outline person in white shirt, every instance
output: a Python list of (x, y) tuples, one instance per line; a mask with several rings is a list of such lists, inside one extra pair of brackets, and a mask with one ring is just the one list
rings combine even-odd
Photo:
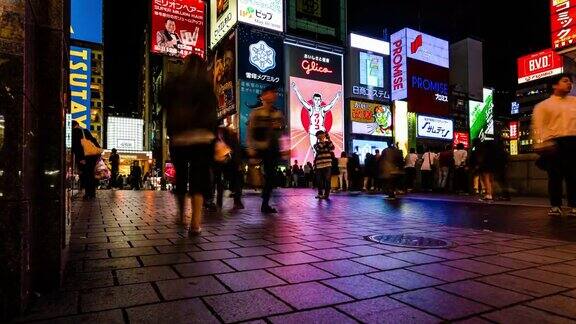
[(576, 217), (576, 169), (573, 165), (576, 158), (576, 97), (569, 95), (573, 87), (571, 74), (560, 74), (552, 78), (551, 83), (553, 93), (551, 97), (536, 105), (532, 118), (532, 131), (535, 151), (541, 155), (536, 165), (548, 172), (548, 188), (551, 206), (549, 216), (562, 216), (562, 210), (563, 182), (566, 181), (568, 204), (570, 208), (568, 216)]
[(341, 156), (338, 160), (339, 176), (339, 180), (340, 190), (343, 191), (348, 189), (349, 185), (349, 179), (347, 167), (348, 163), (348, 156), (346, 152), (341, 152)]
[(429, 149), (422, 155), (422, 164), (420, 169), (422, 177), (422, 189), (426, 191), (432, 191), (434, 176), (433, 169), (436, 163), (438, 155)]
[(416, 152), (415, 148), (410, 148), (409, 154), (405, 157), (405, 164), (406, 184), (406, 188), (408, 192), (412, 191), (414, 188), (414, 183), (416, 176), (416, 164), (418, 160), (418, 156)]
[(456, 145), (456, 149), (454, 152), (455, 174), (455, 189), (457, 193), (463, 193), (467, 191), (467, 181), (466, 170), (467, 152), (464, 147), (464, 143), (460, 143)]

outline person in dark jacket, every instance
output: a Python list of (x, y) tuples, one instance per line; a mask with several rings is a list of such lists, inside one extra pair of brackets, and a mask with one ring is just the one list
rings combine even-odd
[(180, 222), (185, 225), (186, 218), (184, 212), (185, 198), (188, 191), (192, 196), (192, 220), (189, 232), (190, 235), (198, 235), (201, 231), (203, 196), (211, 188), (210, 181), (210, 166), (214, 159), (214, 145), (218, 120), (217, 113), (218, 103), (206, 64), (201, 58), (195, 55), (190, 55), (185, 59), (183, 72), (173, 75), (168, 78), (161, 94), (160, 101), (166, 112), (166, 123), (168, 135), (170, 139), (169, 145), (171, 158), (176, 170), (176, 194), (178, 199)]
[(139, 190), (141, 189), (142, 177), (142, 169), (138, 163), (138, 161), (134, 161), (132, 166), (130, 175), (131, 177), (131, 189), (134, 190)]
[(119, 165), (120, 159), (119, 155), (117, 152), (116, 148), (113, 148), (110, 156), (109, 159), (108, 158), (111, 168), (111, 177), (109, 181), (109, 189), (113, 188), (117, 188), (118, 186)]
[(396, 190), (400, 189), (400, 180), (404, 172), (404, 160), (402, 152), (393, 143), (383, 151), (378, 162), (378, 176), (383, 186), (383, 190), (388, 199), (396, 200)]
[(239, 140), (238, 135), (232, 128), (221, 126), (218, 129), (218, 136), (231, 150), (230, 159), (221, 164), (214, 167), (214, 177), (217, 195), (216, 198), (216, 203), (219, 208), (222, 208), (225, 183), (229, 183), (229, 188), (232, 193), (234, 201), (234, 205), (233, 209), (244, 209), (244, 206), (242, 202), (242, 196), (243, 176), (241, 168), (242, 164), (243, 152)]
[(323, 131), (316, 132), (317, 142), (314, 146), (314, 150), (316, 154), (314, 162), (315, 168), (315, 172), (317, 176), (318, 186), (318, 192), (317, 199), (329, 199), (331, 184), (331, 174), (334, 154), (333, 156), (334, 145), (330, 139), (329, 135)]
[(100, 146), (96, 139), (93, 137), (89, 130), (81, 128), (77, 121), (73, 120), (72, 123), (72, 150), (78, 168), (81, 174), (80, 175), (81, 185), (85, 190), (84, 199), (87, 200), (96, 198), (96, 190), (97, 182), (95, 178), (94, 170), (100, 156), (85, 156), (81, 141), (83, 138), (87, 139), (100, 149)]

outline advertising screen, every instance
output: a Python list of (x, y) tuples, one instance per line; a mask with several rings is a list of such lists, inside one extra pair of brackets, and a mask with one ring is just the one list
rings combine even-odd
[(563, 73), (563, 58), (551, 49), (546, 50), (521, 57), (517, 60), (518, 74), (518, 82), (519, 84), (536, 80)]
[(235, 83), (236, 77), (236, 63), (235, 59), (236, 47), (236, 31), (226, 37), (214, 50), (209, 58), (209, 62), (214, 84), (214, 88), (218, 98), (218, 118), (221, 119), (225, 118), (230, 115), (236, 113), (236, 87)]
[(449, 73), (448, 69), (416, 60), (408, 59), (408, 90), (409, 94), (408, 99), (408, 105), (409, 111), (419, 113), (443, 116), (447, 116), (449, 113), (448, 91)]
[(73, 46), (70, 46), (70, 73), (69, 77), (70, 81), (71, 113), (72, 119), (78, 122), (82, 128), (90, 130), (91, 110), (91, 92), (90, 88), (91, 80), (91, 49)]
[(316, 142), (315, 132), (322, 130), (328, 132), (335, 146), (335, 154), (344, 150), (344, 115), (342, 91), (343, 90), (342, 81), (343, 68), (342, 55), (318, 50), (287, 43), (286, 50), (287, 59), (290, 63), (289, 70), (289, 84), (290, 98), (289, 96), (291, 150), (292, 158), (302, 163), (314, 160), (313, 146)]
[(449, 45), (448, 41), (437, 38), (411, 29), (406, 29), (407, 45), (407, 54), (409, 58), (441, 67), (445, 68), (449, 68)]
[(240, 25), (237, 30), (238, 39), (238, 43), (243, 45), (238, 47), (238, 72), (239, 78), (263, 83), (278, 84), (283, 84), (284, 80), (283, 76), (284, 66), (284, 51), (282, 38), (276, 35), (248, 26)]
[(576, 45), (576, 3), (572, 0), (550, 0), (550, 12), (552, 49), (561, 50)]
[(172, 1), (152, 0), (151, 52), (159, 54), (181, 57), (184, 57), (191, 54), (195, 54), (203, 58), (205, 54), (205, 3), (201, 0), (178, 0)]
[(344, 43), (345, 37), (346, 0), (287, 0), (287, 6), (288, 32), (297, 35), (319, 41), (334, 43)]
[(510, 139), (514, 140), (519, 138), (519, 125), (518, 121), (511, 121), (509, 124), (509, 135)]
[(408, 84), (406, 42), (406, 30), (401, 30), (391, 35), (391, 84), (392, 82), (391, 91), (391, 98), (393, 101), (400, 100), (407, 98), (408, 90)]
[(360, 163), (364, 166), (366, 155), (369, 153), (374, 155), (376, 150), (378, 150), (381, 152), (388, 147), (388, 142), (363, 140), (352, 139), (353, 152), (359, 155)]
[(89, 42), (93, 43), (102, 44), (103, 38), (103, 15), (102, 0), (71, 0), (70, 7), (71, 5), (70, 12), (70, 35), (71, 39)]
[(361, 102), (352, 100), (350, 103), (350, 108), (352, 128), (352, 134), (363, 134), (377, 136), (383, 136), (390, 137), (393, 135), (392, 130), (392, 126), (393, 122), (391, 108), (389, 105)]
[(448, 140), (452, 141), (454, 136), (453, 131), (453, 121), (449, 119), (440, 118), (428, 116), (418, 115), (417, 118), (417, 136), (421, 138), (428, 138), (444, 140)]
[(367, 53), (363, 52), (360, 52), (359, 63), (360, 79), (360, 83), (367, 86), (372, 87), (384, 88), (384, 58), (381, 56)]
[(144, 123), (142, 119), (115, 117), (109, 116), (107, 122), (107, 146), (106, 148), (110, 150), (114, 148), (120, 151), (143, 151), (143, 137)]
[(472, 141), (478, 137), (482, 140), (493, 139), (494, 132), (493, 109), (494, 106), (493, 101), (493, 90), (484, 88), (484, 102), (469, 101), (469, 106), (470, 137)]
[(464, 132), (454, 132), (454, 139), (453, 143), (454, 147), (459, 144), (461, 143), (463, 144), (465, 149), (468, 149), (470, 145), (469, 136), (469, 134)]
[[(259, 99), (259, 96), (264, 88), (270, 85), (269, 83), (264, 83), (251, 80), (239, 80), (240, 86), (239, 91), (240, 101), (240, 105), (239, 109), (240, 113), (240, 117), (239, 129), (241, 145), (245, 145), (247, 136), (247, 128), (250, 114), (252, 109), (260, 107), (262, 103)], [(284, 91), (279, 91), (278, 99), (274, 106), (282, 112), (285, 118), (287, 117), (284, 99)]]
[(348, 96), (354, 98), (371, 100), (381, 102), (386, 102), (390, 101), (390, 94), (389, 90), (390, 86), (389, 77), (390, 74), (389, 57), (384, 55), (368, 52), (354, 48), (350, 48), (349, 85), (347, 86), (348, 92)]
[(237, 0), (210, 0), (210, 47), (211, 49), (230, 31), (237, 21)]
[(241, 22), (260, 27), (282, 32), (283, 30), (283, 0), (238, 0), (238, 20)]

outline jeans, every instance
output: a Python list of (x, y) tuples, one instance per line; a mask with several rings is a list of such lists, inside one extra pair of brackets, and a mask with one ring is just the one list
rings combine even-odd
[(438, 181), (438, 185), (440, 189), (446, 189), (448, 179), (449, 175), (449, 167), (441, 167)]
[(330, 193), (331, 185), (331, 169), (332, 168), (328, 167), (326, 168), (316, 169), (317, 180), (318, 188), (318, 195), (328, 197)]

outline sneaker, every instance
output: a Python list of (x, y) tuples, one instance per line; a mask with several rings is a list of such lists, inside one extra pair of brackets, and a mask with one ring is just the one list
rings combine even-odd
[(549, 216), (562, 216), (562, 211), (560, 207), (551, 207), (548, 213)]
[(571, 208), (569, 212), (567, 214), (568, 217), (576, 217), (576, 208)]
[(261, 208), (261, 212), (266, 214), (270, 214), (277, 213), (279, 212), (274, 208), (270, 206), (262, 206)]
[(197, 236), (201, 235), (202, 228), (198, 228), (196, 229), (190, 228), (188, 232), (188, 236), (191, 237)]

